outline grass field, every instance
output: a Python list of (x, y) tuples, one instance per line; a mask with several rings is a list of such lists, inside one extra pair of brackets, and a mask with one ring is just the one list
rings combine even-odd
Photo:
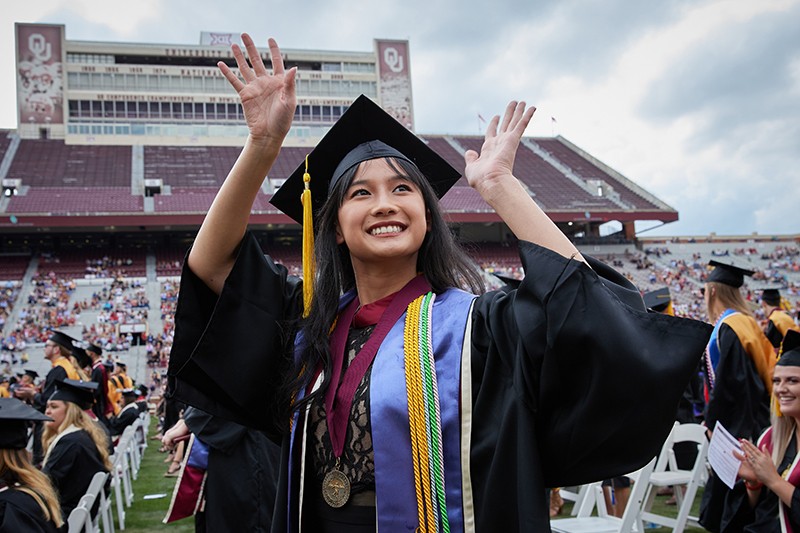
[[(168, 465), (164, 463), (165, 454), (157, 452), (161, 442), (148, 439), (148, 446), (144, 453), (138, 477), (133, 483), (134, 497), (134, 502), (126, 511), (125, 532), (140, 533), (159, 531), (167, 531), (179, 533), (194, 531), (194, 523), (191, 517), (168, 524), (162, 523), (168, 509), (176, 479), (163, 477)], [(148, 438), (156, 433), (156, 417), (151, 417), (151, 425)], [(162, 498), (144, 500), (144, 496), (165, 494)]]
[[(133, 483), (134, 495), (134, 502), (126, 512), (125, 532), (142, 533), (160, 531), (167, 531), (179, 533), (195, 531), (192, 517), (168, 524), (161, 523), (168, 509), (176, 479), (163, 477), (168, 465), (163, 462), (165, 454), (158, 452), (160, 442), (149, 440), (143, 457), (138, 479)], [(657, 496), (653, 509), (655, 513), (673, 516), (677, 513), (676, 507), (665, 505), (669, 496)], [(691, 515), (697, 517), (702, 490), (697, 495)], [(152, 416), (149, 436), (154, 435), (156, 431), (156, 419)], [(560, 518), (567, 518), (571, 509), (571, 503), (567, 503)], [(685, 531), (689, 533), (704, 532), (704, 528), (688, 527)], [(647, 531), (654, 533), (669, 532), (669, 528), (654, 528)], [(163, 495), (161, 498), (144, 500), (145, 495)]]

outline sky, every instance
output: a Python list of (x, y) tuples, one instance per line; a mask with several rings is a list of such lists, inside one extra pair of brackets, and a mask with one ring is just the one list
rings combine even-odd
[(249, 32), (261, 47), (272, 36), (286, 49), (372, 51), (374, 38), (409, 39), (416, 131), (425, 134), (477, 134), (483, 125), (478, 118), (501, 113), (510, 99), (524, 100), (538, 109), (526, 136), (560, 135), (640, 185), (678, 211), (680, 221), (664, 225), (654, 222), (636, 224), (640, 235), (759, 235), (800, 234), (800, 0), (660, 0), (652, 3), (633, 0), (460, 0), (384, 2), (373, 0), (240, 0), (234, 3), (217, 0), (28, 0), (4, 4), (0, 18), (0, 128), (15, 128), (14, 22), (65, 23), (67, 40), (198, 44), (201, 31)]

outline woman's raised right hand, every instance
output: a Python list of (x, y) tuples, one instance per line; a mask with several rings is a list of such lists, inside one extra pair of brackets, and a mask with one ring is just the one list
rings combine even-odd
[(272, 37), (268, 40), (273, 71), (272, 75), (268, 72), (252, 39), (247, 33), (242, 33), (242, 39), (252, 66), (247, 61), (240, 47), (236, 44), (232, 44), (232, 51), (241, 75), (242, 80), (223, 62), (218, 63), (219, 69), (239, 95), (246, 121), (252, 140), (260, 142), (276, 143), (279, 147), (289, 130), (294, 116), (296, 102), (295, 81), (297, 67), (285, 71), (281, 53), (276, 41)]

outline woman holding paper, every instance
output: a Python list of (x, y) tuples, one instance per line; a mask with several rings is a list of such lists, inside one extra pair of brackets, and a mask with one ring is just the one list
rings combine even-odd
[(747, 497), (742, 499), (740, 507), (741, 517), (748, 517), (748, 526), (743, 530), (749, 532), (767, 532), (771, 531), (800, 532), (800, 491), (796, 490), (800, 482), (800, 468), (798, 464), (798, 444), (800, 433), (800, 338), (800, 332), (790, 331), (784, 339), (782, 353), (774, 369), (773, 382), (773, 402), (772, 425), (759, 438), (757, 446), (746, 440), (741, 441), (742, 454), (734, 452), (735, 456), (742, 461), (739, 474), (744, 481)]

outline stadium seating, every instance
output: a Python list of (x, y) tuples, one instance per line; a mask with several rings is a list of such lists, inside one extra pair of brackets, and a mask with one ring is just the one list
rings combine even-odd
[(130, 195), (132, 159), (130, 146), (69, 145), (60, 140), (40, 140), (21, 140), (6, 177), (12, 179), (21, 179), (24, 185), (34, 187), (127, 187)]
[(79, 214), (94, 215), (113, 213), (141, 213), (143, 209), (143, 198), (138, 196), (131, 196), (129, 185), (125, 187), (32, 187), (28, 190), (26, 195), (11, 196), (7, 213), (26, 214), (73, 215)]

